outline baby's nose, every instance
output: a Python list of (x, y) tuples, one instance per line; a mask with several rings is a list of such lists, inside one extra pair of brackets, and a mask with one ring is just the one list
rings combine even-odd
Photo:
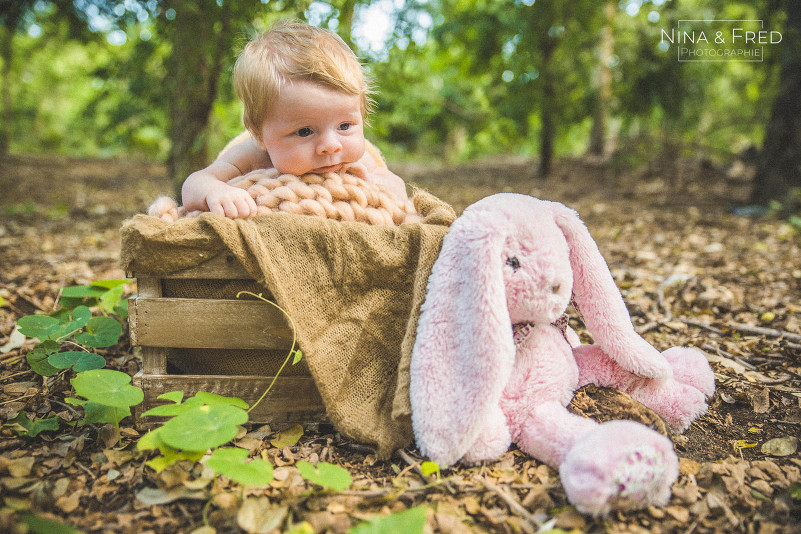
[(318, 146), (318, 153), (323, 154), (332, 154), (341, 151), (342, 147), (341, 143), (337, 140), (335, 135), (331, 134), (328, 134), (321, 136)]

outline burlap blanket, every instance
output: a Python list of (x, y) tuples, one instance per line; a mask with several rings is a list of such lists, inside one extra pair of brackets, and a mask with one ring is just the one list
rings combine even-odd
[(448, 204), (425, 192), (417, 191), (412, 199), (423, 221), (395, 226), (376, 226), (355, 222), (342, 222), (301, 215), (270, 213), (247, 219), (229, 219), (206, 213), (197, 218), (180, 219), (172, 223), (140, 214), (122, 224), (121, 267), (127, 271), (164, 274), (190, 268), (227, 250), (234, 254), (253, 278), (263, 285), (294, 320), (299, 344), (326, 407), (329, 418), (339, 431), (358, 441), (373, 444), (382, 458), (413, 441), (410, 419), (409, 388), (409, 366), (420, 306), (424, 300), (428, 278), (444, 237), (457, 214)]

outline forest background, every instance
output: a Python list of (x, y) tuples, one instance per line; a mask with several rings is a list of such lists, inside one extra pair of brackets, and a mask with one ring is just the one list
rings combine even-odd
[[(596, 1), (592, 0), (339, 0), (335, 1), (197, 0), (4, 0), (0, 2), (1, 91), (0, 153), (135, 158), (163, 161), (176, 185), (190, 172), (208, 163), (225, 143), (242, 130), (241, 107), (232, 90), (230, 74), (235, 57), (248, 38), (282, 18), (296, 18), (337, 31), (363, 60), (378, 89), (377, 106), (368, 134), (391, 161), (456, 162), (502, 154), (537, 157), (539, 175), (549, 175), (554, 157), (594, 154), (617, 164), (634, 166), (656, 158), (670, 162), (682, 157), (726, 166), (739, 157), (758, 164), (751, 202), (785, 201), (801, 183), (801, 3), (784, 0), (733, 1), (667, 0)], [(670, 43), (665, 37), (687, 19), (696, 20), (696, 28), (711, 20), (759, 21), (761, 29), (775, 32), (781, 42), (762, 45), (759, 61), (679, 61), (678, 46), (701, 47), (703, 43)]]

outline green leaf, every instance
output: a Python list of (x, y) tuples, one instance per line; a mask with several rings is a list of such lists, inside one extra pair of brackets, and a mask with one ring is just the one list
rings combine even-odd
[(198, 461), (205, 455), (205, 451), (182, 451), (169, 446), (161, 438), (160, 431), (160, 427), (147, 433), (138, 440), (137, 445), (137, 450), (147, 450), (158, 449), (161, 453), (161, 455), (145, 463), (157, 472), (160, 472), (167, 467), (183, 460), (188, 460), (192, 462)]
[(427, 511), (427, 507), (423, 506), (418, 506), (407, 510), (382, 517), (374, 517), (368, 522), (362, 523), (353, 528), (348, 530), (348, 534), (392, 534), (396, 533), (411, 534), (417, 534), (422, 533), (426, 525)]
[(115, 319), (101, 316), (91, 318), (86, 326), (87, 332), (78, 333), (74, 338), (77, 342), (89, 347), (97, 348), (108, 347), (117, 343), (122, 334), (122, 325)]
[(61, 296), (58, 301), (61, 308), (50, 314), (54, 316), (57, 313), (70, 312), (68, 311), (82, 305), (93, 306), (97, 304), (97, 299), (95, 298), (90, 299), (76, 298), (72, 298)]
[(304, 521), (301, 523), (296, 523), (292, 526), (292, 530), (289, 531), (288, 534), (315, 534), (315, 530), (309, 522)]
[(434, 474), (435, 474), (437, 479), (441, 478), (440, 477), (440, 466), (436, 462), (428, 461), (424, 461), (421, 465), (421, 471), (424, 476), (428, 476)]
[(26, 412), (20, 411), (17, 416), (7, 422), (4, 426), (8, 426), (18, 435), (32, 438), (37, 436), (41, 431), (55, 431), (59, 429), (59, 420), (58, 416), (32, 421), (28, 419)]
[(789, 492), (792, 499), (797, 500), (801, 500), (801, 483), (795, 482), (797, 483), (792, 483), (789, 488)]
[(91, 319), (91, 311), (85, 306), (78, 306), (71, 313), (69, 310), (61, 309), (57, 310), (50, 315), (37, 315), (21, 317), (18, 322), (20, 332), (29, 337), (34, 337), (44, 341), (47, 340), (56, 340), (67, 336), (73, 332), (81, 329), (89, 323)]
[(83, 424), (110, 423), (114, 424), (131, 415), (130, 407), (116, 407), (116, 414), (114, 406), (108, 406), (91, 401), (87, 401), (84, 405), (84, 419), (80, 422)]
[(59, 428), (59, 416), (52, 416), (54, 417), (40, 419), (33, 421), (28, 429), (28, 437), (36, 437), (40, 432), (47, 431), (57, 431)]
[(292, 353), (294, 354), (293, 358), (292, 365), (295, 365), (300, 362), (303, 356), (303, 354), (301, 350), (297, 349)]
[(319, 462), (316, 467), (306, 461), (298, 461), (297, 467), (302, 477), (312, 483), (323, 487), (337, 491), (343, 491), (352, 485), (352, 478), (349, 472), (343, 468), (326, 462)]
[(59, 373), (60, 369), (53, 366), (48, 362), (50, 356), (59, 349), (59, 344), (52, 340), (48, 340), (41, 343), (27, 353), (26, 358), (29, 365), (33, 371), (42, 376), (53, 376)]
[(20, 332), (28, 337), (34, 338), (38, 338), (43, 341), (52, 338), (57, 338), (59, 334), (63, 329), (62, 325), (58, 319), (45, 315), (31, 315), (18, 318), (17, 324)]
[(211, 393), (203, 392), (199, 392), (180, 404), (183, 394), (180, 390), (159, 396), (160, 399), (173, 400), (174, 404), (168, 404), (157, 406), (148, 410), (141, 415), (146, 416), (174, 416), (185, 413), (204, 405), (229, 405), (244, 409), (248, 409), (248, 404), (239, 398), (231, 397), (227, 397)]
[(81, 531), (70, 525), (62, 523), (46, 518), (35, 515), (31, 513), (26, 513), (21, 519), (22, 524), (24, 524), (30, 534), (80, 534)]
[(114, 312), (122, 318), (128, 317), (129, 313), (129, 303), (128, 299), (123, 299), (116, 303), (114, 308)]
[(70, 332), (78, 330), (87, 325), (93, 315), (91, 311), (88, 307), (80, 305), (74, 308), (74, 309), (70, 315), (70, 321), (65, 327), (66, 332)]
[(70, 351), (52, 354), (48, 359), (49, 364), (59, 369), (67, 369), (72, 368), (77, 373), (95, 369), (100, 369), (106, 366), (106, 361), (104, 357), (94, 353), (79, 351)]
[(91, 286), (103, 288), (107, 289), (111, 289), (123, 286), (129, 284), (131, 281), (127, 279), (106, 279), (92, 282)]
[(179, 462), (186, 460), (193, 463), (197, 462), (204, 456), (206, 451), (185, 451), (169, 448), (161, 451), (161, 455), (154, 458), (146, 462), (146, 464), (159, 474), (162, 471), (166, 468)]
[(172, 392), (165, 393), (158, 396), (157, 399), (164, 400), (168, 400), (180, 404), (182, 400), (184, 395), (184, 391), (170, 391)]
[(108, 313), (115, 313), (115, 308), (120, 301), (124, 291), (124, 286), (117, 286), (103, 293), (99, 298), (100, 307)]
[(137, 441), (137, 449), (141, 450), (161, 449), (160, 448), (167, 445), (161, 440), (160, 433), (160, 427), (148, 432)]
[(245, 409), (247, 409), (249, 406), (246, 402), (239, 398), (222, 396), (217, 394), (209, 393), (201, 391), (196, 393), (195, 398), (205, 404), (210, 405), (229, 405)]
[(106, 292), (107, 288), (98, 287), (87, 285), (82, 285), (78, 286), (70, 286), (62, 288), (61, 293), (61, 297), (82, 299), (87, 298), (98, 298)]
[(80, 373), (70, 381), (77, 394), (99, 404), (123, 408), (136, 405), (142, 402), (144, 396), (142, 390), (131, 385), (131, 377), (123, 372), (107, 369), (96, 369)]
[(244, 486), (256, 487), (269, 485), (273, 478), (273, 465), (261, 459), (255, 459), (249, 462), (247, 460), (249, 454), (247, 450), (239, 448), (225, 448), (223, 449), (216, 449), (206, 463), (210, 467), (217, 473), (226, 477)]
[(148, 410), (141, 414), (144, 417), (156, 416), (161, 417), (166, 417), (175, 416), (198, 408), (189, 403), (184, 403), (182, 404), (167, 404), (156, 406)]
[(0, 296), (0, 307), (3, 307), (7, 306), (7, 302), (4, 298)]
[(187, 412), (182, 413), (165, 422), (160, 431), (161, 439), (169, 445), (178, 449), (200, 451), (221, 446), (230, 441), (235, 437), (238, 431), (238, 426), (247, 422), (248, 416), (245, 410), (226, 404), (212, 405), (198, 406)]
[(72, 308), (68, 309), (63, 307), (61, 307), (48, 314), (49, 316), (58, 320), (60, 324), (66, 325), (71, 319), (71, 314)]

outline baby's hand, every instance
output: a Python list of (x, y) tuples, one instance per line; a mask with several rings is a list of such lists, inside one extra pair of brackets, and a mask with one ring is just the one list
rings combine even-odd
[(209, 211), (216, 214), (230, 218), (243, 218), (257, 215), (257, 207), (255, 202), (248, 192), (242, 189), (230, 186), (220, 181), (207, 193), (205, 198)]

